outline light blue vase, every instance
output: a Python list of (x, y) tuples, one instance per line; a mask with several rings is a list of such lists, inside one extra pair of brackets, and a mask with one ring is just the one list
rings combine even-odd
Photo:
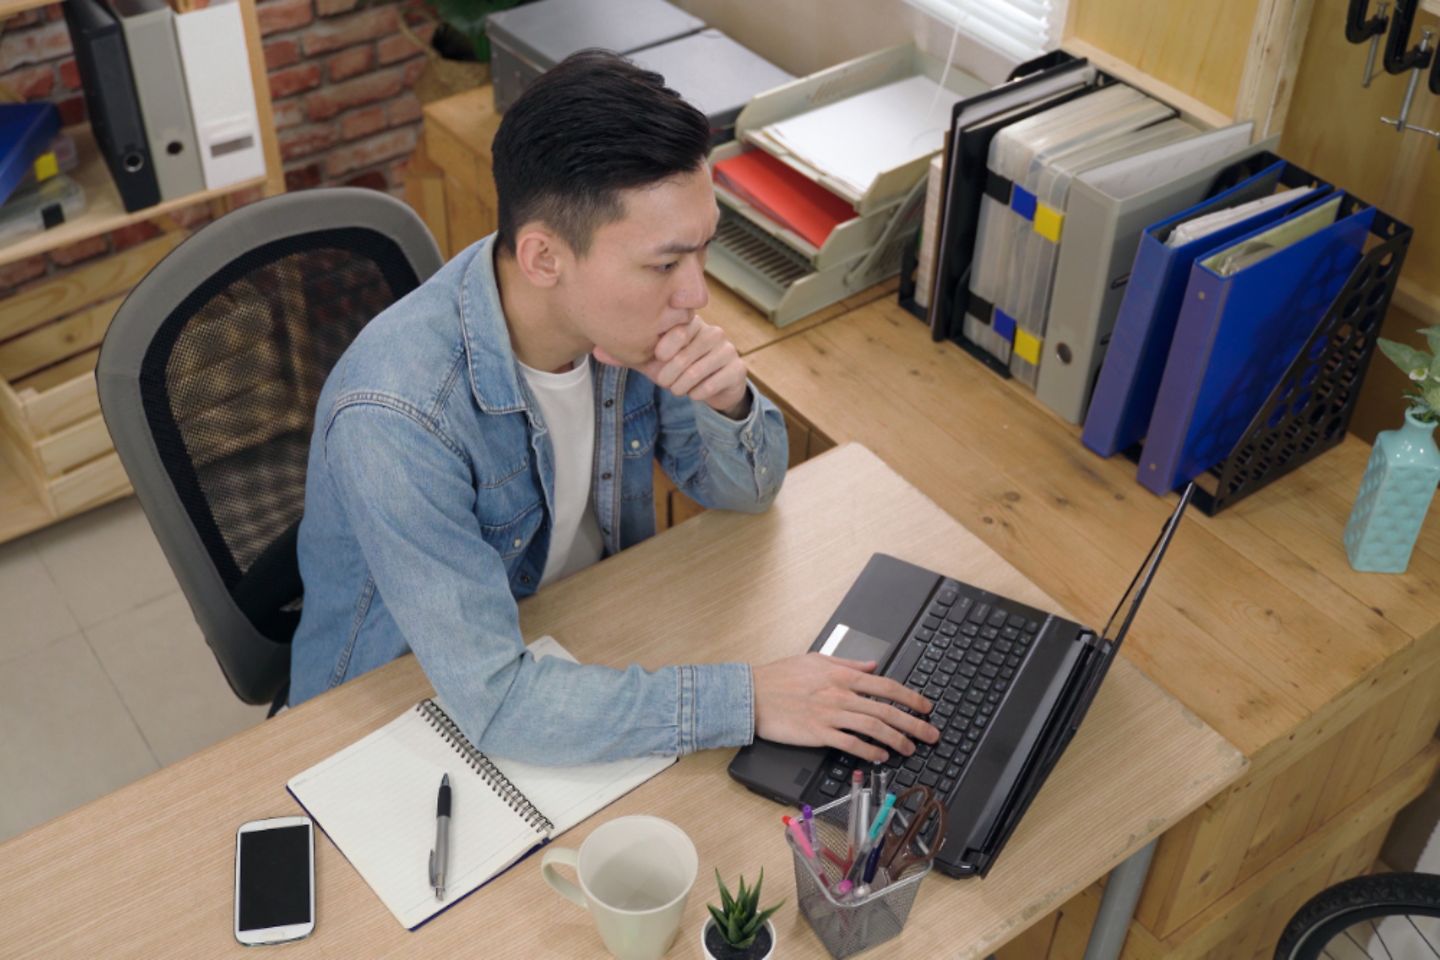
[(1343, 536), (1349, 561), (1356, 571), (1398, 573), (1406, 570), (1415, 543), (1440, 479), (1440, 454), (1433, 436), (1437, 424), (1421, 422), (1408, 410), (1404, 427), (1379, 433)]

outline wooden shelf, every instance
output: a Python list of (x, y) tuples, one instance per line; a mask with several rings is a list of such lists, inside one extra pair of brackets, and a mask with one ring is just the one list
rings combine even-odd
[(73, 511), (58, 517), (51, 514), (34, 492), (4, 459), (0, 457), (0, 544), (11, 541), (70, 517), (131, 494), (132, 490), (127, 486)]
[(267, 179), (264, 175), (218, 189), (202, 191), (131, 212), (126, 211), (88, 125), (78, 125), (64, 130), (76, 140), (78, 165), (70, 174), (85, 189), (86, 210), (75, 219), (0, 248), (0, 265), (50, 251), (90, 237), (154, 218), (184, 207), (222, 197), (253, 187), (266, 185)]
[(1072, 37), (1065, 40), (1060, 46), (1071, 54), (1088, 59), (1095, 66), (1124, 82), (1173, 106), (1186, 118), (1196, 120), (1208, 128), (1224, 127), (1234, 122), (1233, 117), (1151, 76), (1138, 68), (1084, 40)]
[(13, 16), (31, 9), (47, 6), (57, 0), (0, 0), (0, 20)]

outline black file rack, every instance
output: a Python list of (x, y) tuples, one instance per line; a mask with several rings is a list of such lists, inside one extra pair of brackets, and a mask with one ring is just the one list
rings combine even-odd
[[(1196, 480), (1195, 504), (1212, 517), (1341, 442), (1349, 426), (1414, 230), (1376, 208), (1365, 251), (1341, 291), (1328, 308), (1312, 334), (1252, 420), (1229, 455)], [(1263, 151), (1219, 173), (1210, 195), (1225, 190), (1283, 157)], [(917, 252), (913, 245), (904, 255), (899, 292), (900, 305), (924, 321), (928, 312), (914, 301)], [(1010, 367), (964, 336), (958, 323), (953, 324), (948, 338), (999, 376), (1010, 377)], [(1291, 186), (1322, 181), (1291, 163), (1282, 181)], [(1363, 201), (1345, 193), (1338, 216), (1344, 217), (1363, 205)], [(1123, 453), (1138, 464), (1142, 447), (1138, 444)]]
[[(1414, 231), (1376, 208), (1365, 253), (1311, 335), (1228, 456), (1196, 481), (1195, 503), (1211, 517), (1342, 442), (1348, 428)], [(1339, 216), (1348, 215), (1362, 204), (1348, 194), (1342, 201)], [(1138, 461), (1138, 447), (1125, 453)]]

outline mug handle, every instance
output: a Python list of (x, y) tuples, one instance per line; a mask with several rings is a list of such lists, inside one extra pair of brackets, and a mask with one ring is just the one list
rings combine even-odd
[(541, 861), (542, 875), (546, 882), (559, 893), (583, 909), (588, 909), (583, 892), (573, 883), (559, 874), (556, 868), (561, 865), (567, 865), (573, 868), (577, 866), (577, 851), (570, 848), (553, 847), (546, 850)]

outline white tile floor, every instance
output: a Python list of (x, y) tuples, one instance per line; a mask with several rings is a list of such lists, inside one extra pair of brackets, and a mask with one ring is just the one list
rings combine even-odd
[(0, 841), (68, 811), (265, 719), (266, 708), (243, 705), (229, 690), (192, 617), (189, 608), (136, 500), (128, 498), (0, 547)]

